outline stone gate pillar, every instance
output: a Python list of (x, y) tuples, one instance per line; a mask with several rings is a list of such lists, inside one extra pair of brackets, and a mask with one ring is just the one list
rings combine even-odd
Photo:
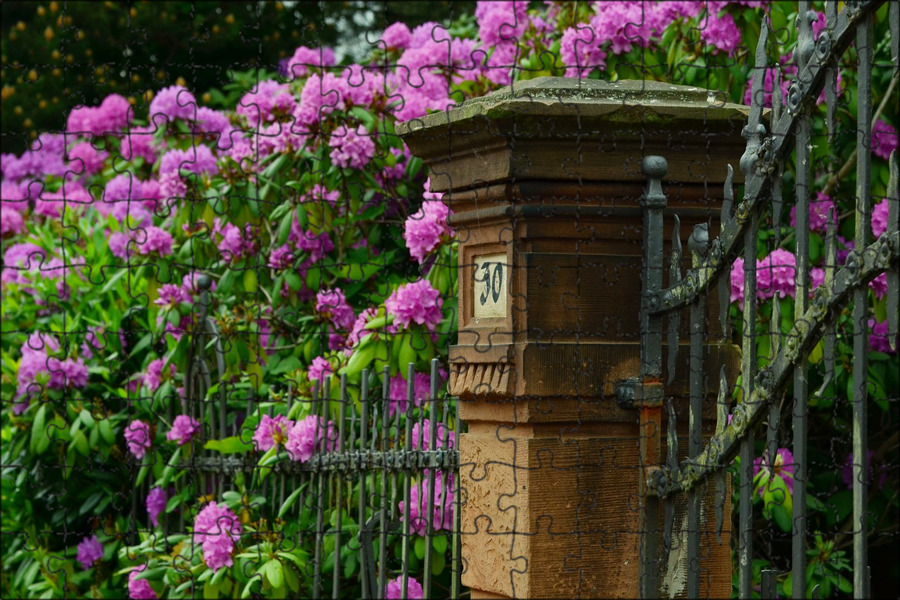
[[(746, 143), (740, 134), (748, 111), (702, 89), (645, 81), (610, 82), (541, 77), (514, 85), (440, 113), (398, 125), (397, 132), (429, 168), (432, 191), (444, 193), (459, 240), (458, 342), (451, 349), (450, 393), (460, 396), (460, 413), (469, 430), (460, 439), (463, 582), (476, 597), (637, 597), (639, 580), (640, 434), (638, 412), (617, 404), (615, 382), (640, 374), (641, 207), (643, 156), (660, 155), (668, 160), (666, 215), (678, 213), (685, 233), (696, 223), (709, 222), (716, 234), (727, 163), (737, 165)], [(701, 536), (701, 591), (713, 597), (727, 597), (732, 589), (728, 518), (720, 547), (712, 534)], [(736, 350), (729, 344), (709, 345), (709, 372), (718, 375), (720, 364), (734, 365)], [(666, 386), (666, 394), (688, 398), (687, 352), (682, 350), (674, 386)], [(717, 306), (710, 306), (710, 339), (719, 340)], [(716, 383), (709, 385), (709, 416), (714, 419)], [(714, 529), (710, 502), (704, 530)]]

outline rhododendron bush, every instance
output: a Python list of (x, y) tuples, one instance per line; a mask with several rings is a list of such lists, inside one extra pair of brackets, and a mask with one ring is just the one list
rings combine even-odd
[[(212, 399), (225, 387), (227, 426), (241, 432), (240, 441), (218, 446), (265, 463), (307, 463), (315, 453), (335, 450), (337, 401), (325, 417), (310, 413), (312, 391), (334, 375), (347, 375), (350, 398), (358, 402), (363, 369), (370, 369), (372, 390), (387, 382), (389, 415), (426, 414), (424, 441), (436, 426), (439, 447), (456, 445), (455, 423), (446, 428), (427, 410), (429, 361), (445, 357), (453, 340), (456, 308), (456, 236), (448, 221), (453, 211), (431, 189), (421, 164), (394, 133), (394, 123), (449, 108), (518, 80), (544, 75), (592, 78), (653, 78), (710, 87), (740, 103), (749, 92), (748, 48), (755, 48), (762, 15), (770, 14), (776, 29), (794, 21), (794, 3), (742, 2), (553, 3), (479, 2), (475, 14), (411, 29), (399, 22), (386, 28), (366, 64), (337, 64), (332, 49), (299, 47), (271, 79), (245, 73), (215, 93), (216, 107), (198, 103), (199, 91), (176, 85), (155, 91), (146, 113), (116, 94), (71, 112), (64, 132), (43, 133), (25, 154), (2, 156), (3, 589), (11, 595), (177, 598), (191, 595), (195, 583), (213, 596), (309, 594), (311, 542), (297, 532), (311, 517), (304, 506), (300, 522), (264, 519), (260, 510), (279, 511), (256, 477), (235, 477), (221, 493), (181, 493), (191, 471), (172, 467), (200, 450), (208, 420), (184, 412), (185, 380), (191, 337), (199, 331), (203, 288), (209, 283), (209, 315), (221, 334), (225, 371), (208, 392)], [(774, 227), (762, 229), (757, 266), (761, 332), (767, 333), (775, 302), (784, 320), (794, 313), (790, 201), (776, 242)], [(826, 184), (829, 172), (813, 172), (819, 194), (811, 207), (813, 285), (822, 283), (825, 223), (831, 213), (840, 233), (839, 253), (853, 247), (853, 180)], [(893, 418), (887, 399), (898, 390), (896, 353), (887, 340), (883, 280), (872, 285), (870, 384), (887, 420)], [(884, 197), (888, 154), (897, 144), (897, 114), (886, 110), (873, 132), (875, 197)], [(823, 527), (834, 528), (843, 519), (846, 487), (837, 476), (814, 483)], [(852, 381), (844, 369), (813, 404), (814, 418), (830, 423), (844, 406)], [(412, 522), (413, 536), (425, 534), (427, 476), (411, 478), (412, 502), (393, 507)], [(453, 475), (435, 482), (434, 528), (445, 534), (454, 526)], [(340, 568), (350, 596), (358, 595), (359, 560), (342, 551), (322, 572)], [(743, 262), (737, 262), (732, 280), (734, 316), (739, 320)], [(186, 528), (162, 540), (162, 521), (182, 515)], [(873, 236), (886, 228), (887, 202), (874, 207)], [(838, 90), (845, 96), (856, 82), (850, 57)], [(787, 32), (782, 82), (791, 78), (789, 51), (797, 38)], [(407, 406), (407, 363), (415, 364), (413, 406)], [(145, 484), (150, 493), (133, 508), (130, 489)], [(822, 383), (821, 349), (816, 349), (811, 377)], [(843, 466), (849, 447), (842, 441), (832, 462)], [(825, 144), (813, 151), (815, 164), (827, 164)], [(393, 572), (384, 595), (400, 597)], [(877, 509), (896, 517), (896, 497)], [(896, 444), (873, 461), (879, 464), (896, 455)], [(770, 103), (775, 79), (767, 75), (766, 102)], [(269, 414), (247, 413), (250, 399)], [(422, 593), (417, 581), (410, 580), (410, 597)], [(853, 127), (852, 115), (840, 113), (843, 127)], [(850, 347), (840, 342), (839, 356), (850, 357)], [(343, 527), (359, 530), (346, 512)], [(279, 548), (279, 539), (302, 540)], [(879, 102), (887, 80), (874, 93)]]

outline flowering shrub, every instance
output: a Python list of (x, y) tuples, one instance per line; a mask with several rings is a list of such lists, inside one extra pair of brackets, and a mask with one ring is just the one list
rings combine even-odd
[[(768, 11), (777, 29), (792, 21), (794, 4), (753, 2), (546, 3), (530, 10), (525, 2), (479, 2), (475, 13), (446, 24), (389, 25), (366, 64), (338, 64), (332, 49), (299, 47), (282, 66), (278, 78), (238, 73), (215, 110), (182, 84), (156, 91), (147, 114), (117, 95), (70, 112), (65, 133), (43, 133), (29, 151), (2, 161), (2, 239), (3, 465), (21, 465), (23, 474), (53, 463), (52, 477), (4, 479), (4, 529), (33, 533), (4, 547), (4, 583), (14, 595), (85, 595), (102, 580), (106, 596), (185, 598), (199, 581), (208, 595), (284, 597), (310, 587), (308, 539), (288, 549), (271, 540), (302, 539), (312, 511), (304, 505), (297, 521), (269, 517), (281, 509), (263, 494), (259, 478), (236, 476), (226, 491), (200, 488), (178, 462), (202, 450), (247, 455), (262, 465), (305, 463), (336, 448), (337, 403), (327, 403), (327, 417), (309, 412), (315, 385), (326, 400), (337, 398), (337, 386), (323, 387), (329, 375), (347, 375), (350, 398), (359, 402), (362, 370), (370, 368), (374, 384), (388, 383), (388, 417), (404, 425), (408, 414), (428, 417), (404, 447), (430, 449), (431, 428), (436, 427), (436, 448), (456, 447), (455, 422), (445, 427), (429, 407), (428, 361), (446, 356), (456, 312), (455, 233), (448, 223), (452, 211), (432, 192), (420, 165), (394, 133), (394, 123), (444, 109), (518, 80), (547, 75), (605, 78), (660, 78), (725, 91), (734, 101), (744, 99), (751, 70), (745, 49), (755, 47), (754, 25)], [(186, 414), (189, 343), (200, 330), (201, 275), (210, 278), (208, 315), (220, 332), (226, 370), (203, 403), (225, 388), (226, 428), (238, 434), (210, 441), (212, 422)], [(773, 304), (779, 303), (784, 332), (791, 326), (796, 259), (769, 227), (761, 231), (757, 261), (761, 361), (765, 363)], [(777, 455), (772, 476), (761, 458), (757, 486), (767, 506), (762, 519), (779, 521), (796, 485), (811, 485), (824, 526), (835, 528), (846, 515), (846, 486), (793, 481), (790, 455)], [(811, 210), (813, 285), (824, 281), (824, 230), (830, 213), (837, 222), (839, 253), (852, 251), (853, 183), (845, 180), (819, 195)], [(872, 338), (870, 381), (873, 397), (890, 419), (887, 397), (898, 389), (896, 356), (887, 338), (883, 284), (875, 281), (870, 299)], [(831, 425), (853, 384), (845, 367), (814, 401), (812, 417)], [(426, 532), (428, 474), (410, 480), (411, 500), (391, 508), (408, 517), (417, 540)], [(875, 196), (884, 197), (885, 156), (898, 137), (885, 113), (873, 136)], [(435, 476), (434, 528), (452, 530), (454, 477)], [(132, 486), (148, 486), (136, 541), (125, 539)], [(361, 567), (353, 552), (337, 552), (325, 568), (355, 582)], [(36, 577), (50, 553), (64, 562), (70, 577)], [(743, 298), (742, 260), (731, 276), (734, 317)], [(434, 539), (436, 574), (445, 576), (447, 542), (443, 534)], [(821, 347), (811, 355), (811, 384), (824, 383)], [(874, 207), (873, 234), (887, 228), (887, 202)], [(163, 522), (183, 518), (187, 530), (163, 537)], [(58, 531), (85, 537), (74, 556)], [(414, 364), (412, 407), (407, 400), (407, 364)], [(264, 404), (271, 414), (247, 413), (248, 400)], [(47, 497), (72, 510), (54, 512), (38, 499)], [(841, 90), (852, 89), (856, 75), (844, 69)], [(390, 580), (385, 596), (398, 597), (401, 580)], [(408, 598), (422, 595), (421, 586), (411, 577)], [(342, 525), (356, 532), (360, 525), (344, 512)], [(824, 149), (815, 149), (814, 164), (825, 164)], [(838, 356), (850, 357), (851, 349), (839, 340)], [(782, 82), (795, 76), (785, 61)], [(775, 65), (765, 95), (771, 102)], [(828, 176), (815, 171), (817, 190)], [(88, 572), (74, 574), (75, 561)]]

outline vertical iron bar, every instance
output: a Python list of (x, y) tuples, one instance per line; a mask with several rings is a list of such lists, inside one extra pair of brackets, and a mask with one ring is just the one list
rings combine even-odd
[[(458, 458), (454, 463), (455, 467), (453, 472), (446, 478), (447, 486), (452, 484), (453, 498), (453, 509), (451, 554), (452, 573), (450, 598), (459, 598), (461, 586), (461, 576), (463, 568), (461, 554), (461, 503), (460, 498), (459, 463)], [(458, 445), (462, 430), (462, 424), (460, 420), (459, 399), (457, 398), (455, 405), (454, 425), (457, 443), (454, 452), (458, 457)], [(445, 494), (449, 493), (449, 488), (445, 486)], [(445, 436), (445, 443), (449, 435), (449, 431)]]
[[(314, 597), (322, 598), (322, 573), (324, 530), (324, 498), (325, 494), (323, 473), (320, 453), (316, 452), (313, 463), (316, 467), (314, 472), (313, 483), (316, 487), (316, 531), (314, 555)], [(326, 404), (329, 393), (327, 383), (320, 402), (319, 393), (321, 382), (316, 382), (313, 391), (312, 413), (316, 419), (315, 440), (318, 440), (319, 433), (320, 405)], [(320, 446), (316, 444), (316, 450)]]
[[(339, 598), (340, 585), (341, 563), (340, 559), (343, 504), (343, 488), (344, 478), (342, 470), (338, 470), (332, 478), (336, 480), (334, 506), (335, 512), (334, 555), (332, 598)], [(346, 417), (346, 406), (348, 401), (347, 386), (347, 376), (344, 372), (340, 377), (340, 397), (337, 452), (339, 456), (343, 456), (344, 450), (345, 423)], [(323, 445), (323, 452), (327, 452), (327, 440)], [(326, 438), (329, 430), (326, 426)]]
[(761, 588), (761, 596), (767, 598), (776, 598), (777, 582), (776, 578), (777, 576), (777, 571), (773, 569), (764, 569), (761, 573), (762, 577)]
[[(867, 414), (867, 345), (868, 329), (867, 314), (868, 286), (859, 285), (854, 289), (852, 318), (854, 331), (853, 390), (853, 421), (852, 425), (854, 462), (853, 471), (853, 534), (854, 598), (865, 598), (869, 596), (866, 573), (868, 562), (867, 536), (868, 532), (866, 510), (868, 499), (867, 481), (868, 467)], [(861, 253), (867, 244), (870, 221), (870, 204), (872, 104), (871, 99), (873, 48), (873, 16), (868, 12), (857, 25), (856, 45), (858, 57), (857, 126), (857, 170), (855, 252)]]
[[(362, 376), (360, 401), (360, 424), (359, 455), (361, 459), (367, 455), (368, 433), (368, 399), (369, 373), (368, 369), (363, 369)], [(372, 466), (368, 460), (360, 464), (358, 476), (358, 512), (357, 523), (361, 531), (367, 522), (366, 515), (366, 474)], [(360, 572), (361, 594), (363, 598), (373, 598), (380, 595), (374, 590), (368, 589), (370, 583), (365, 569), (366, 561), (360, 560)], [(362, 556), (372, 551), (372, 547), (362, 548), (362, 537), (360, 551)]]
[[(793, 413), (792, 417), (793, 437), (794, 479), (792, 515), (792, 552), (793, 598), (806, 598), (807, 473), (808, 467), (807, 448), (808, 428), (808, 351), (800, 352), (793, 370)], [(809, 305), (809, 213), (811, 170), (811, 123), (808, 107), (803, 107), (796, 126), (796, 176), (795, 187), (796, 209), (795, 248), (795, 304), (794, 321), (798, 324), (802, 322)], [(813, 33), (808, 15), (809, 1), (800, 1), (798, 10), (799, 37), (796, 55), (798, 70), (802, 72), (814, 52)], [(770, 455), (769, 460), (774, 469), (775, 455)]]
[[(689, 377), (690, 397), (689, 430), (689, 461), (694, 461), (703, 449), (702, 434), (702, 416), (705, 373), (703, 357), (704, 351), (706, 304), (704, 295), (699, 295), (696, 301), (691, 304), (690, 315), (691, 322), (690, 341), (690, 373)], [(687, 597), (698, 598), (700, 594), (699, 583), (700, 579), (699, 548), (701, 508), (702, 497), (700, 492), (695, 489), (688, 493), (688, 523), (687, 540), (688, 564)], [(696, 254), (694, 260), (695, 268), (698, 262)]]
[[(900, 304), (900, 275), (897, 268), (892, 268), (887, 270), (887, 295), (886, 302), (889, 344), (892, 350), (897, 351), (898, 322), (900, 315), (898, 308)], [(900, 179), (900, 166), (898, 166), (898, 153), (896, 149), (891, 152), (890, 159), (890, 173), (887, 191), (887, 197), (884, 201), (888, 202), (888, 217), (886, 233), (892, 234), (898, 230), (898, 221), (900, 217), (900, 192), (898, 190), (898, 179)], [(892, 14), (895, 9), (900, 13), (900, 8), (892, 4)]]
[[(646, 156), (642, 162), (642, 172), (647, 181), (641, 200), (643, 219), (643, 269), (641, 323), (641, 377), (644, 382), (660, 381), (662, 374), (662, 319), (660, 315), (651, 315), (649, 310), (657, 307), (659, 298), (655, 295), (662, 287), (664, 254), (663, 249), (663, 211), (667, 202), (662, 189), (661, 180), (667, 173), (667, 161), (662, 156)], [(659, 499), (655, 493), (650, 494), (647, 468), (659, 464), (661, 412), (659, 407), (645, 407), (641, 409), (642, 434), (640, 474), (642, 507), (640, 555), (640, 592), (642, 598), (657, 597), (659, 589), (659, 560), (658, 537)]]
[[(717, 284), (721, 327), (723, 340), (731, 340), (731, 325), (729, 317), (731, 284), (730, 275), (727, 271), (721, 275)], [(720, 220), (720, 231), (723, 231), (733, 218), (734, 197), (733, 182), (733, 166), (728, 163), (726, 179), (724, 185), (723, 201)]]
[[(411, 532), (411, 516), (413, 512), (411, 505), (411, 482), (412, 472), (408, 460), (411, 456), (410, 451), (403, 452), (408, 463), (404, 467), (403, 489), (405, 513), (402, 525), (402, 543), (401, 558), (402, 580), (401, 600), (408, 598), (409, 563), (409, 556)], [(412, 424), (415, 395), (415, 371), (413, 363), (409, 363), (407, 370), (407, 397), (405, 427), (405, 438), (407, 446), (411, 446), (412, 434)], [(421, 494), (417, 495), (418, 509), (421, 505)]]
[(387, 539), (388, 517), (387, 505), (388, 491), (388, 470), (387, 460), (389, 436), (390, 392), (390, 374), (389, 367), (385, 366), (382, 375), (382, 396), (383, 400), (382, 419), (382, 436), (381, 440), (382, 462), (381, 496), (380, 515), (379, 548), (378, 560), (380, 564), (378, 575), (378, 587), (374, 597), (383, 597), (385, 593), (387, 561), (386, 557), (387, 549)]
[[(741, 409), (746, 411), (748, 401), (753, 391), (753, 378), (757, 368), (756, 327), (756, 248), (759, 223), (759, 214), (754, 208), (750, 218), (750, 224), (745, 233), (744, 246), (744, 297), (742, 347), (742, 370)], [(744, 434), (742, 438), (740, 448), (740, 491), (739, 514), (739, 598), (750, 598), (752, 593), (752, 485), (754, 452), (752, 436)]]
[[(435, 478), (434, 468), (429, 468), (427, 472), (427, 488), (428, 492), (426, 516), (426, 543), (424, 560), (423, 597), (430, 598), (431, 594), (432, 575), (431, 573), (434, 530)], [(438, 359), (434, 358), (431, 362), (429, 404), (429, 417), (430, 423), (427, 450), (431, 452), (436, 451), (438, 422), (436, 417), (437, 407), (438, 379)], [(424, 437), (424, 402), (420, 418), (420, 437)], [(419, 439), (419, 449), (424, 449), (424, 439)], [(442, 501), (446, 494), (446, 489), (442, 488)]]

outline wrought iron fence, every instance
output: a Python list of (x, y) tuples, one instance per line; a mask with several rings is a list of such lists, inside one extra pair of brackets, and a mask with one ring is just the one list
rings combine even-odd
[[(264, 562), (266, 548), (283, 556), (286, 550), (309, 547), (307, 560), (283, 566), (284, 573), (296, 566), (300, 572), (292, 592), (302, 597), (385, 597), (389, 580), (399, 576), (400, 596), (407, 598), (414, 568), (421, 566), (423, 597), (461, 597), (460, 490), (456, 480), (460, 461), (455, 438), (460, 433), (457, 400), (439, 393), (442, 382), (438, 358), (431, 361), (429, 398), (416, 398), (414, 364), (408, 364), (406, 399), (391, 398), (388, 367), (381, 375), (382, 390), (372, 389), (375, 374), (364, 369), (359, 390), (348, 390), (347, 376), (329, 377), (306, 398), (289, 389), (284, 400), (284, 413), (290, 418), (312, 418), (312, 444), (301, 462), (285, 460), (290, 452), (278, 443), (267, 453), (228, 455), (228, 444), (245, 449), (253, 435), (250, 418), (274, 417), (275, 403), (249, 399), (243, 409), (229, 405), (225, 382), (225, 353), (218, 328), (208, 314), (210, 279), (204, 276), (197, 280), (201, 293), (196, 331), (192, 333), (180, 413), (196, 418), (206, 428), (190, 455), (177, 451), (168, 459), (161, 486), (173, 485), (176, 497), (199, 498), (198, 507), (205, 501), (240, 496), (233, 485), (238, 478), (254, 478), (262, 484), (257, 498), (239, 498), (243, 506), (258, 505), (261, 517), (256, 537), (266, 540), (265, 523), (295, 519), (301, 524), (298, 539), (280, 539), (282, 534), (269, 529), (271, 549), (259, 544), (236, 557)], [(132, 545), (137, 543), (139, 503), (149, 493), (148, 464), (135, 463), (131, 518)], [(185, 509), (163, 515), (161, 545), (171, 548), (186, 539)], [(201, 585), (204, 581), (191, 578), (181, 586)], [(168, 421), (172, 420), (174, 400), (167, 405)]]
[[(792, 528), (791, 576), (793, 597), (817, 596), (822, 590), (807, 590), (808, 499), (805, 484), (810, 474), (807, 447), (809, 402), (834, 379), (838, 315), (852, 309), (852, 413), (853, 481), (866, 482), (868, 473), (867, 284), (882, 273), (887, 273), (887, 314), (890, 332), (898, 331), (898, 165), (896, 149), (890, 157), (888, 229), (873, 242), (870, 235), (872, 209), (870, 132), (873, 126), (872, 85), (873, 18), (883, 2), (848, 2), (840, 12), (836, 3), (826, 3), (826, 28), (814, 41), (808, 2), (800, 2), (796, 62), (799, 72), (788, 93), (787, 106), (781, 106), (780, 94), (772, 93), (773, 111), (764, 116), (763, 97), (769, 26), (763, 22), (756, 57), (751, 113), (743, 134), (748, 143), (739, 165), (745, 177), (743, 199), (735, 205), (731, 166), (726, 183), (719, 235), (710, 241), (709, 225), (696, 225), (688, 241), (691, 267), (682, 274), (682, 246), (677, 215), (674, 219), (667, 287), (663, 287), (665, 264), (663, 212), (667, 205), (661, 182), (667, 171), (666, 159), (657, 155), (645, 158), (642, 165), (647, 184), (642, 203), (644, 218), (644, 251), (641, 377), (621, 384), (618, 395), (640, 407), (642, 425), (649, 434), (642, 444), (644, 484), (641, 592), (643, 597), (657, 597), (662, 577), (670, 581), (673, 569), (686, 568), (686, 597), (699, 597), (701, 586), (700, 558), (704, 487), (711, 478), (715, 485), (716, 534), (722, 530), (727, 498), (731, 495), (726, 469), (738, 457), (739, 505), (737, 552), (738, 597), (752, 597), (754, 452), (755, 437), (765, 421), (766, 470), (775, 469), (776, 439), (781, 427), (781, 404), (789, 393), (795, 481), (791, 518)], [(855, 249), (838, 265), (834, 213), (827, 218), (825, 282), (811, 291), (809, 217), (811, 183), (810, 138), (815, 99), (825, 90), (828, 143), (835, 144), (837, 59), (854, 43), (858, 57)], [(796, 260), (795, 310), (792, 329), (785, 335), (780, 328), (779, 302), (774, 302), (771, 333), (759, 336), (756, 258), (760, 223), (770, 219), (778, 236), (783, 203), (782, 178), (793, 153), (795, 169), (796, 236), (793, 243)], [(740, 339), (742, 355), (738, 381), (728, 379), (724, 365), (718, 377), (714, 432), (702, 431), (702, 417), (708, 392), (704, 358), (708, 348), (707, 304), (718, 301), (722, 343), (731, 343), (729, 312), (730, 274), (735, 260), (743, 256), (744, 266)], [(690, 314), (690, 398), (687, 453), (679, 450), (678, 421), (671, 398), (665, 401), (665, 371), (671, 384), (678, 358), (680, 321), (684, 311)], [(852, 487), (853, 589), (854, 597), (869, 597), (867, 485)], [(818, 391), (808, 389), (808, 355), (824, 339), (825, 382)], [(895, 84), (900, 72), (900, 6), (890, 4), (891, 52)], [(778, 570), (768, 569), (762, 572), (762, 597), (775, 597)], [(771, 345), (765, 366), (758, 362), (758, 345), (767, 336)], [(686, 503), (686, 526), (676, 527), (676, 507)], [(686, 555), (682, 565), (668, 561), (675, 550)], [(875, 112), (880, 114), (892, 95), (889, 91)], [(778, 70), (772, 89), (780, 89)], [(664, 339), (668, 358), (663, 368)]]

